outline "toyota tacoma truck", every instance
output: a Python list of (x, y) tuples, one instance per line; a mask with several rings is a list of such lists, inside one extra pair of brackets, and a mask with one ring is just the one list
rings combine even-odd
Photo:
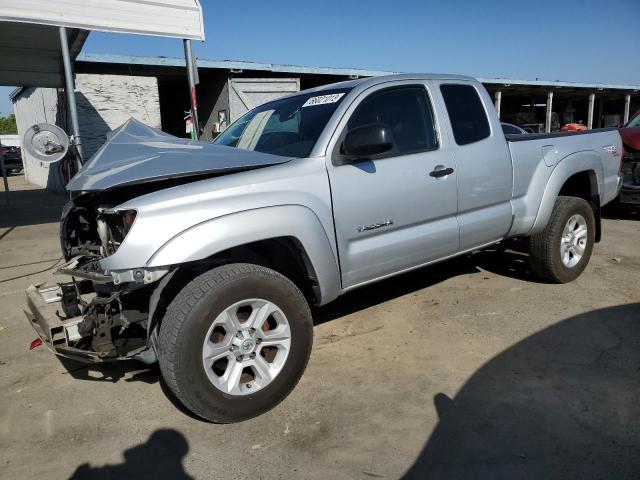
[(59, 235), (66, 263), (57, 271), (68, 279), (53, 286), (28, 287), (26, 317), (48, 347), (57, 355), (92, 362), (132, 359), (158, 363), (167, 385), (185, 407), (200, 417), (217, 422), (234, 422), (253, 417), (277, 405), (295, 386), (306, 367), (313, 343), (312, 306), (324, 305), (350, 290), (516, 237), (528, 237), (532, 270), (545, 281), (565, 283), (582, 274), (601, 235), (600, 208), (617, 196), (621, 183), (621, 140), (617, 130), (505, 136), (489, 96), (478, 80), (452, 75), (399, 75), (349, 81), (304, 91), (256, 107), (228, 127), (212, 144), (176, 138), (131, 119), (111, 134), (105, 143), (68, 184), (71, 200), (63, 210)]

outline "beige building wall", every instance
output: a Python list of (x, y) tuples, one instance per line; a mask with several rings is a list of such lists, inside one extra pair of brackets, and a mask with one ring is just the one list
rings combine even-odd
[(83, 146), (83, 152), (86, 159), (90, 158), (105, 141), (107, 133), (123, 124), (129, 118), (134, 117), (142, 122), (155, 128), (161, 128), (160, 107), (157, 77), (91, 74), (77, 74), (76, 79), (76, 99)]
[[(87, 161), (105, 141), (107, 133), (123, 124), (128, 118), (133, 117), (155, 128), (161, 128), (159, 96), (157, 78), (125, 75), (80, 74), (76, 76), (76, 98), (84, 157)], [(63, 92), (53, 88), (25, 88), (13, 99), (19, 135), (21, 139), (27, 128), (36, 123), (53, 123), (66, 130), (66, 101)], [(63, 192), (62, 178), (57, 164), (48, 165), (30, 157), (22, 145), (26, 180), (54, 191)]]

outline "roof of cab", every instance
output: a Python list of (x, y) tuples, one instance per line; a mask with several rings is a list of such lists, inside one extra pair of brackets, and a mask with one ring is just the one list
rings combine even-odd
[(449, 74), (391, 74), (338, 82), (324, 85), (296, 92), (286, 96), (288, 98), (303, 94), (328, 91), (339, 89), (354, 89), (359, 86), (358, 90), (362, 90), (370, 87), (376, 85), (389, 82), (405, 80), (416, 80), (420, 81), (427, 80), (447, 80), (464, 81), (479, 82), (475, 78), (468, 76)]

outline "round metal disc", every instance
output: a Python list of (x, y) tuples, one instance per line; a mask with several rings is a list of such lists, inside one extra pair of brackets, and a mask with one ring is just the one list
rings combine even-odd
[(38, 160), (44, 162), (51, 163), (61, 160), (67, 153), (69, 146), (69, 137), (62, 129), (54, 125), (45, 123), (39, 123), (28, 128), (23, 137), (23, 145), (27, 152)]

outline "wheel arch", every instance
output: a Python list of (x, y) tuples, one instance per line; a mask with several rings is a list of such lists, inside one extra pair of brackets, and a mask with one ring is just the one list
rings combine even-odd
[(278, 271), (296, 284), (311, 303), (322, 305), (336, 298), (342, 292), (337, 258), (326, 233), (316, 215), (306, 207), (295, 205), (286, 205), (245, 211), (220, 217), (204, 222), (182, 232), (163, 245), (147, 263), (146, 267), (171, 266), (171, 272), (159, 282), (150, 301), (148, 331), (152, 332), (168, 303), (189, 281), (205, 271), (224, 264), (241, 262), (257, 264)]
[(206, 258), (184, 263), (176, 266), (158, 283), (151, 296), (149, 308), (148, 336), (152, 336), (159, 325), (168, 306), (182, 289), (192, 280), (204, 272), (220, 266), (236, 263), (249, 263), (265, 267), (274, 270), (291, 280), (301, 291), (309, 303), (317, 305), (323, 303), (322, 293), (319, 286), (316, 271), (306, 251), (302, 245), (295, 237), (275, 237), (232, 247), (214, 254)]
[(563, 184), (558, 194), (560, 196), (569, 196), (581, 198), (587, 201), (591, 206), (593, 210), (595, 219), (595, 241), (599, 242), (601, 238), (601, 206), (597, 176), (594, 170), (585, 170), (571, 175)]
[(582, 198), (591, 204), (596, 220), (596, 242), (601, 239), (601, 219), (600, 210), (603, 175), (601, 158), (594, 152), (579, 152), (568, 156), (558, 164), (551, 174), (547, 182), (536, 218), (529, 234), (538, 233), (544, 229), (550, 218), (557, 198), (561, 195)]

